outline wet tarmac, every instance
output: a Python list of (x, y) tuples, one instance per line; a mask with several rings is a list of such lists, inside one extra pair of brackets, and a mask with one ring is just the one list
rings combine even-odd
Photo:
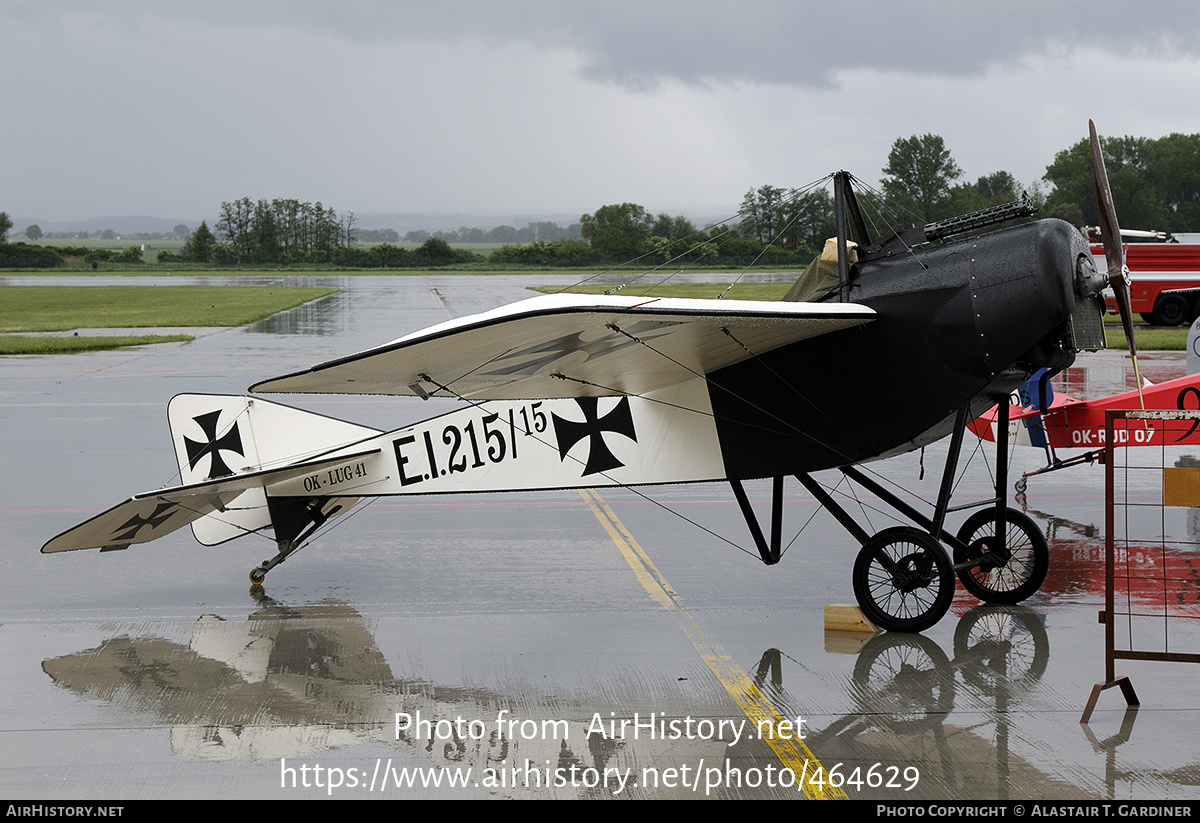
[[(166, 402), (179, 392), (241, 393), (253, 382), (377, 344), (427, 325), (520, 299), (532, 277), (312, 277), (304, 283), (340, 285), (342, 293), (249, 327), (206, 334), (191, 343), (74, 355), (0, 358), (0, 420), (5, 481), (0, 523), (6, 584), (0, 607), (0, 793), (23, 798), (590, 797), (805, 797), (796, 777), (821, 765), (851, 799), (1200, 799), (1200, 697), (1194, 664), (1122, 662), (1143, 704), (1130, 712), (1116, 690), (1105, 692), (1088, 726), (1078, 723), (1092, 685), (1103, 679), (1103, 470), (1089, 465), (1031, 480), (1023, 508), (1050, 540), (1051, 569), (1042, 591), (1018, 607), (982, 607), (960, 588), (948, 616), (922, 635), (825, 632), (824, 606), (854, 601), (850, 571), (858, 546), (795, 482), (786, 487), (785, 556), (777, 567), (762, 565), (727, 485), (691, 485), (647, 491), (555, 492), (380, 500), (356, 513), (270, 574), (264, 595), (248, 594), (247, 572), (275, 551), (270, 540), (253, 536), (206, 549), (185, 531), (121, 552), (37, 553), (45, 540), (131, 494), (169, 484), (176, 474), (165, 417)], [(392, 428), (454, 407), (415, 399), (303, 397), (281, 401), (380, 428)], [(915, 497), (934, 498), (945, 451), (940, 445), (871, 467)], [(1087, 356), (1068, 378), (1072, 395), (1097, 396), (1125, 389), (1131, 377), (1120, 353)], [(1195, 602), (1200, 554), (1183, 513), (1163, 525), (1184, 546), (1174, 550), (1181, 584)], [(955, 493), (960, 502), (986, 496), (992, 455), (975, 454)], [(1154, 381), (1183, 374), (1183, 355), (1147, 357), (1143, 371)], [(895, 524), (884, 508), (868, 501), (861, 520), (871, 532)], [(1013, 472), (1039, 466), (1040, 451), (1019, 450)], [(764, 516), (769, 484), (748, 485)]]

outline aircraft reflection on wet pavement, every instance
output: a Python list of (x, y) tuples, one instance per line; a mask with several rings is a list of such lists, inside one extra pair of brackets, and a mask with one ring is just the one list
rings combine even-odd
[[(367, 621), (354, 607), (338, 601), (290, 608), (263, 597), (260, 609), (241, 622), (205, 615), (193, 624), (189, 641), (122, 634), (86, 650), (44, 661), (43, 670), (60, 686), (87, 698), (104, 700), (118, 710), (170, 725), (170, 748), (177, 758), (231, 762), (259, 762), (315, 756), (340, 748), (370, 744), (394, 752), (396, 767), (471, 768), (477, 773), (527, 759), (540, 767), (625, 770), (691, 761), (779, 769), (779, 762), (763, 743), (722, 737), (688, 741), (612, 740), (586, 734), (595, 714), (590, 704), (532, 692), (438, 683), (396, 674), (379, 649)], [(784, 680), (812, 668), (770, 648), (750, 671), (755, 684), (784, 715), (809, 717), (808, 745), (827, 763), (894, 763), (901, 785), (907, 765), (919, 769), (920, 781), (912, 790), (878, 788), (871, 797), (1008, 797), (1079, 798), (1080, 787), (1060, 770), (1029, 758), (1030, 730), (1017, 722), (1047, 697), (1046, 675), (1052, 656), (1047, 624), (1054, 614), (1018, 606), (977, 606), (965, 595), (951, 605), (955, 624), (952, 646), (917, 635), (881, 634), (859, 644), (844, 690), (851, 709), (842, 715), (810, 715), (811, 683), (793, 696)], [(1023, 510), (1048, 538), (1052, 572), (1045, 593), (1064, 603), (1095, 602), (1103, 584), (1095, 527), (1028, 508)], [(480, 718), (491, 724), (502, 707), (539, 724), (566, 718), (569, 739), (505, 737), (427, 726), (418, 735), (406, 728), (397, 736), (392, 719), (398, 711), (413, 719)], [(1101, 742), (1086, 727), (1082, 733), (1112, 764), (1106, 772), (1108, 797), (1123, 783), (1120, 750), (1133, 736), (1136, 712), (1130, 712), (1120, 732)], [(514, 797), (611, 796), (604, 788), (491, 787), (488, 793)], [(1073, 714), (1085, 697), (1087, 676), (1058, 696)], [(1164, 770), (1155, 779), (1171, 785), (1187, 785), (1186, 767)], [(720, 796), (780, 796), (780, 791), (726, 789)], [(634, 797), (674, 796), (666, 789), (629, 788)], [(1194, 603), (1199, 589), (1192, 574), (1179, 581)], [(1190, 568), (1195, 559), (1180, 551), (1179, 562)]]
[[(171, 749), (178, 758), (233, 762), (303, 759), (342, 747), (376, 742), (396, 750), (394, 770), (421, 765), (443, 768), (470, 767), (475, 775), (527, 760), (545, 769), (636, 770), (665, 761), (768, 765), (774, 755), (761, 743), (723, 739), (681, 741), (613, 740), (586, 732), (593, 721), (585, 708), (564, 706), (561, 700), (514, 700), (485, 688), (449, 686), (395, 677), (362, 617), (348, 604), (332, 602), (294, 608), (267, 602), (244, 622), (231, 622), (209, 614), (197, 619), (188, 645), (161, 638), (117, 636), (92, 649), (44, 661), (43, 669), (56, 685), (169, 725)], [(968, 765), (981, 759), (998, 764), (988, 796), (1078, 797), (1078, 790), (1008, 750), (1010, 719), (1040, 682), (1050, 659), (1050, 643), (1041, 616), (1022, 606), (983, 606), (969, 609), (957, 622), (951, 658), (935, 640), (919, 635), (886, 633), (873, 636), (859, 652), (848, 688), (857, 710), (810, 732), (809, 745), (837, 762), (923, 764), (896, 768), (894, 790), (881, 786), (871, 797), (913, 799), (979, 796), (979, 772)], [(520, 703), (524, 720), (555, 723), (568, 715), (566, 739), (496, 735), (493, 721), (500, 707)], [(783, 654), (770, 648), (760, 658), (753, 680), (778, 706), (798, 705), (783, 681)], [(509, 786), (493, 788), (490, 793), (513, 797), (609, 797), (606, 789)], [(406, 728), (414, 718), (487, 718), (483, 734), (434, 722), (417, 735), (390, 722), (400, 712)], [(987, 709), (979, 722), (966, 727), (946, 722), (961, 701)], [(630, 786), (631, 797), (666, 796), (670, 793)], [(717, 796), (772, 796), (770, 792), (724, 791)]]
[[(597, 732), (597, 715), (559, 698), (538, 703), (478, 688), (453, 687), (395, 677), (361, 615), (350, 605), (332, 602), (300, 607), (281, 606), (265, 598), (264, 607), (244, 622), (231, 622), (210, 614), (199, 617), (187, 646), (164, 638), (117, 636), (95, 648), (44, 661), (43, 670), (60, 687), (169, 724), (172, 753), (182, 758), (236, 762), (286, 759), (293, 762), (341, 747), (374, 742), (396, 749), (396, 761), (388, 760), (387, 790), (402, 791), (401, 772), (422, 765), (470, 772), (486, 791), (504, 796), (578, 798), (610, 796), (623, 789), (633, 797), (671, 796), (670, 790), (636, 785), (646, 767), (657, 769), (659, 763), (721, 764), (726, 760), (780, 770), (772, 752), (762, 742), (742, 741), (734, 753), (731, 720), (696, 718), (691, 736), (679, 739), (648, 739), (646, 734), (613, 739)], [(766, 789), (712, 790), (711, 796), (792, 796), (799, 789)], [(515, 763), (522, 772), (515, 785), (510, 777)], [(356, 780), (359, 793), (368, 786)]]

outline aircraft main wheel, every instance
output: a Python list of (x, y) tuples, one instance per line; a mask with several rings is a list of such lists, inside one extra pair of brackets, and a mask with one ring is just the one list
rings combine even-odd
[(956, 537), (968, 547), (966, 552), (956, 549), (954, 553), (955, 565), (968, 561), (980, 560), (978, 564), (958, 571), (959, 578), (967, 590), (984, 602), (1002, 604), (1019, 603), (1037, 591), (1043, 582), (1048, 571), (1049, 557), (1047, 541), (1033, 521), (1022, 512), (1006, 509), (1006, 548), (1000, 551), (996, 534), (996, 516), (994, 508), (975, 512), (961, 527)]
[(854, 592), (859, 605), (872, 622), (884, 629), (901, 632), (919, 632), (937, 623), (949, 608), (954, 590), (954, 574), (949, 560), (939, 544), (932, 536), (915, 528), (901, 526), (883, 530), (869, 539), (857, 556), (853, 571)]
[(260, 586), (265, 578), (266, 572), (257, 567), (250, 571), (249, 576), (250, 582), (255, 586)]

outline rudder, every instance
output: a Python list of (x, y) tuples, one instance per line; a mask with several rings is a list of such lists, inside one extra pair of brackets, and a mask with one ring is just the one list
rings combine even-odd
[[(251, 471), (271, 469), (314, 458), (330, 451), (378, 434), (378, 430), (256, 398), (223, 395), (179, 394), (168, 404), (168, 419), (182, 484), (194, 484)], [(190, 524), (199, 543), (210, 546), (272, 526), (272, 519), (264, 487), (248, 489), (224, 511), (207, 514)]]

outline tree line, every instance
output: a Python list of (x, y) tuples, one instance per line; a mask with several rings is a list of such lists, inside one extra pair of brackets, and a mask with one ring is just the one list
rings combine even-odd
[(319, 203), (302, 202), (294, 199), (252, 200), (247, 196), (236, 200), (222, 202), (215, 227), (219, 240), (203, 221), (178, 253), (159, 252), (159, 262), (189, 261), (222, 264), (252, 264), (331, 263), (336, 250), (353, 242), (355, 217), (353, 212), (340, 213)]
[(51, 268), (63, 265), (65, 256), (82, 256), (91, 255), (91, 259), (113, 260), (123, 262), (141, 262), (141, 249), (137, 245), (121, 251), (107, 250), (90, 250), (86, 248), (69, 249), (64, 247), (58, 249), (21, 242), (11, 243), (7, 241), (7, 236), (13, 225), (12, 220), (6, 212), (0, 212), (0, 268)]
[[(825, 189), (790, 189), (763, 184), (746, 192), (736, 220), (700, 229), (682, 215), (654, 214), (635, 202), (605, 205), (566, 228), (550, 222), (531, 223), (523, 229), (503, 225), (490, 230), (462, 227), (453, 232), (408, 232), (404, 241), (419, 244), (415, 249), (401, 248), (395, 230), (360, 230), (353, 212), (340, 213), (321, 204), (288, 199), (253, 201), (247, 197), (223, 203), (213, 231), (203, 221), (178, 252), (159, 252), (160, 262), (188, 261), (221, 265), (313, 263), (352, 267), (411, 267), (471, 263), (495, 265), (596, 266), (635, 260), (648, 265), (703, 262), (718, 265), (742, 265), (757, 261), (781, 264), (808, 261), (836, 231), (832, 196)], [(934, 134), (898, 138), (891, 147), (874, 204), (880, 221), (888, 228), (937, 220), (1028, 196), (1040, 209), (1039, 217), (1059, 217), (1079, 227), (1099, 222), (1087, 139), (1057, 153), (1042, 179), (1025, 186), (1003, 169), (967, 182), (942, 137)], [(1171, 134), (1161, 138), (1112, 137), (1101, 140), (1117, 213), (1124, 227), (1173, 232), (1200, 231), (1200, 134)], [(137, 246), (118, 252), (54, 249), (5, 242), (13, 222), (0, 211), (0, 267), (61, 265), (62, 255), (84, 254), (91, 259), (141, 260)], [(452, 243), (503, 243), (487, 256), (453, 247)], [(359, 241), (384, 241), (365, 249)]]
[[(1172, 134), (1156, 139), (1129, 136), (1102, 138), (1101, 144), (1117, 214), (1123, 227), (1176, 233), (1200, 231), (1200, 134)], [(959, 183), (962, 173), (940, 136), (926, 134), (895, 141), (881, 183), (889, 207), (898, 212), (918, 215), (926, 222), (1017, 199), (1023, 188), (1009, 172), (999, 170), (972, 183)], [(1042, 179), (1034, 182), (1025, 190), (1040, 209), (1039, 217), (1056, 217), (1078, 226), (1097, 225), (1099, 218), (1091, 160), (1090, 141), (1086, 138), (1057, 153)]]
[[(888, 228), (926, 223), (1028, 197), (1039, 210), (1037, 217), (1057, 217), (1079, 227), (1096, 225), (1099, 220), (1088, 138), (1058, 152), (1041, 179), (1024, 186), (1008, 171), (1000, 170), (967, 182), (942, 137), (925, 133), (895, 140), (882, 171), (879, 196), (872, 204), (881, 223)], [(1156, 139), (1126, 136), (1102, 138), (1102, 147), (1116, 209), (1122, 226), (1171, 233), (1200, 231), (1200, 134), (1175, 134)], [(748, 191), (741, 204), (741, 233), (762, 242), (774, 242), (786, 247), (817, 246), (836, 232), (832, 197), (824, 190), (810, 191), (764, 186)]]
[[(582, 216), (580, 222), (564, 228), (550, 221), (531, 223), (523, 230), (504, 225), (488, 231), (463, 227), (456, 232), (409, 232), (404, 240), (420, 244), (413, 250), (389, 242), (363, 248), (353, 213), (339, 213), (322, 205), (289, 200), (256, 200), (245, 198), (221, 203), (220, 215), (212, 230), (203, 220), (178, 252), (159, 251), (158, 262), (193, 262), (219, 265), (316, 263), (352, 268), (399, 268), (465, 264), (570, 267), (610, 265), (634, 258), (649, 264), (707, 262), (732, 265), (748, 264), (765, 256), (774, 263), (805, 263), (812, 255), (811, 247), (769, 245), (743, 235), (735, 225), (699, 230), (683, 215), (652, 214), (638, 204), (609, 205)], [(456, 247), (451, 243), (492, 242), (507, 241), (487, 256)]]
[(551, 221), (538, 221), (527, 224), (524, 228), (518, 229), (509, 225), (502, 225), (487, 229), (463, 226), (454, 231), (436, 231), (416, 230), (407, 232), (404, 236), (405, 243), (421, 244), (433, 236), (452, 244), (523, 244), (580, 238), (580, 223), (573, 223), (565, 228)]

